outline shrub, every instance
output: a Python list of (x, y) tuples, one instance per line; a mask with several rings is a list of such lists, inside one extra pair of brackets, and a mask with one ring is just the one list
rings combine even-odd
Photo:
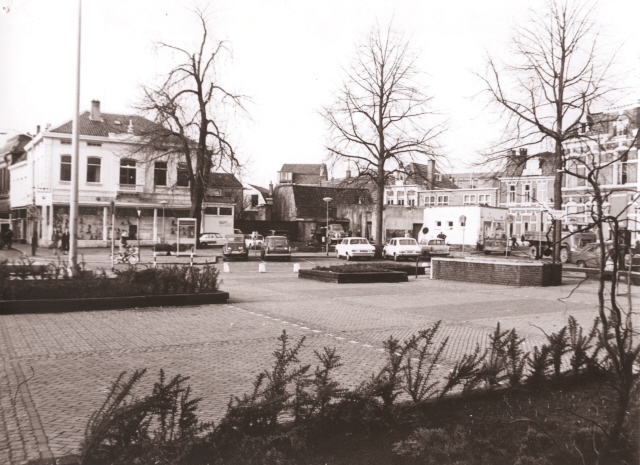
[(400, 269), (415, 270), (415, 266), (392, 263), (376, 263), (372, 264), (362, 263), (358, 264), (348, 265), (335, 265), (326, 267), (322, 266), (315, 266), (313, 270), (334, 272), (339, 273), (351, 273), (374, 272), (383, 272), (391, 270)]
[(408, 439), (398, 442), (393, 445), (393, 451), (398, 455), (413, 459), (419, 459), (421, 463), (436, 464), (458, 464), (475, 462), (477, 458), (477, 452), (474, 448), (468, 432), (463, 429), (460, 425), (451, 432), (446, 431), (440, 428), (433, 429), (419, 428), (410, 435)]
[(177, 375), (166, 383), (164, 371), (160, 371), (159, 380), (155, 383), (151, 394), (143, 397), (137, 397), (133, 395), (134, 388), (146, 373), (146, 369), (135, 371), (128, 379), (124, 381), (125, 372), (121, 373), (113, 384), (103, 404), (91, 417), (86, 427), (84, 439), (81, 445), (81, 464), (118, 464), (133, 463), (144, 464), (167, 463), (179, 463), (188, 455), (199, 434), (207, 430), (211, 425), (199, 422), (196, 414), (198, 405), (201, 399), (191, 399), (190, 386), (183, 386), (189, 378)]
[(30, 300), (35, 294), (41, 299), (81, 298), (147, 295), (153, 294), (202, 293), (218, 291), (218, 271), (215, 266), (207, 265), (200, 267), (178, 266), (178, 265), (139, 269), (133, 266), (123, 270), (116, 270), (114, 277), (109, 276), (104, 269), (96, 273), (82, 272), (69, 278), (64, 264), (50, 265), (44, 270), (35, 266), (29, 261), (15, 269), (5, 261), (0, 264), (0, 300)]

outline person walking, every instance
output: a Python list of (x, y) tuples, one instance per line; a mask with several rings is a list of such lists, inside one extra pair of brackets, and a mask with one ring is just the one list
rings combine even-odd
[(128, 233), (124, 230), (121, 235), (121, 237), (119, 245), (119, 250), (120, 254), (124, 254), (127, 247)]
[(67, 254), (69, 249), (69, 241), (70, 237), (68, 229), (65, 229), (62, 235), (61, 236), (61, 249), (63, 254)]
[(57, 228), (53, 230), (52, 239), (52, 246), (54, 254), (54, 255), (58, 255), (59, 254), (60, 238), (60, 233), (58, 229)]
[(4, 236), (4, 242), (7, 246), (8, 250), (12, 248), (12, 245), (13, 231), (9, 228), (5, 231)]

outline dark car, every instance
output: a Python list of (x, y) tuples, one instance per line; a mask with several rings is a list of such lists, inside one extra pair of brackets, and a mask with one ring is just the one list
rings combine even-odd
[(240, 258), (244, 260), (248, 260), (248, 249), (246, 248), (244, 236), (243, 234), (230, 234), (225, 236), (225, 242), (222, 249), (223, 256), (226, 258)]
[(291, 249), (287, 237), (281, 236), (269, 236), (265, 238), (261, 251), (261, 258), (264, 260), (271, 258), (282, 258), (286, 261), (291, 261)]

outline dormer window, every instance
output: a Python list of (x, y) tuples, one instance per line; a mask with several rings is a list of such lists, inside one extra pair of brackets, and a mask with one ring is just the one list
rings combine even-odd
[(442, 177), (440, 173), (436, 173), (435, 176), (435, 180), (439, 182), (440, 181), (442, 181)]
[(280, 182), (292, 182), (292, 173), (290, 172), (280, 172)]

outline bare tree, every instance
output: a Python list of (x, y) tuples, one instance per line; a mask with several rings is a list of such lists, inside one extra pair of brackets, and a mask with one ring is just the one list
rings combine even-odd
[[(611, 90), (609, 78), (612, 57), (608, 60), (601, 60), (598, 51), (598, 35), (591, 20), (596, 13), (591, 1), (548, 0), (547, 8), (533, 12), (529, 25), (517, 27), (513, 41), (513, 48), (508, 64), (500, 64), (490, 55), (485, 75), (479, 75), (492, 102), (501, 112), (506, 121), (506, 130), (500, 146), (533, 145), (549, 139), (553, 145), (555, 172), (553, 201), (555, 210), (561, 210), (564, 156), (563, 143), (580, 136), (577, 130), (585, 123), (591, 106), (604, 99)], [(510, 158), (510, 151), (493, 150), (486, 155), (485, 163), (499, 165)], [(527, 157), (519, 157), (518, 163), (526, 163)]]
[(159, 125), (140, 135), (147, 140), (142, 149), (155, 156), (174, 157), (185, 164), (189, 183), (191, 204), (190, 216), (197, 219), (197, 230), (200, 231), (202, 205), (205, 198), (212, 170), (222, 167), (229, 170), (238, 169), (240, 164), (226, 130), (226, 124), (229, 110), (245, 110), (246, 97), (228, 91), (221, 83), (219, 74), (223, 59), (229, 51), (227, 42), (214, 40), (209, 34), (206, 19), (199, 9), (196, 13), (201, 24), (202, 36), (199, 46), (192, 51), (163, 43), (158, 44), (159, 48), (174, 52), (180, 60), (161, 81), (159, 85), (143, 87), (143, 97), (138, 109), (153, 119)]
[(434, 113), (429, 110), (431, 98), (426, 95), (418, 80), (420, 73), (417, 66), (417, 57), (410, 52), (409, 43), (389, 29), (385, 32), (376, 27), (358, 48), (354, 62), (349, 69), (344, 70), (346, 75), (336, 96), (336, 100), (332, 106), (323, 108), (322, 114), (328, 123), (330, 131), (329, 150), (333, 161), (349, 162), (355, 169), (356, 180), (369, 181), (374, 185), (377, 192), (376, 204), (377, 220), (375, 224), (377, 252), (381, 252), (383, 236), (384, 187), (393, 175), (404, 170), (405, 165), (421, 157), (435, 157), (436, 138), (442, 131), (442, 125), (430, 125), (428, 120)]

